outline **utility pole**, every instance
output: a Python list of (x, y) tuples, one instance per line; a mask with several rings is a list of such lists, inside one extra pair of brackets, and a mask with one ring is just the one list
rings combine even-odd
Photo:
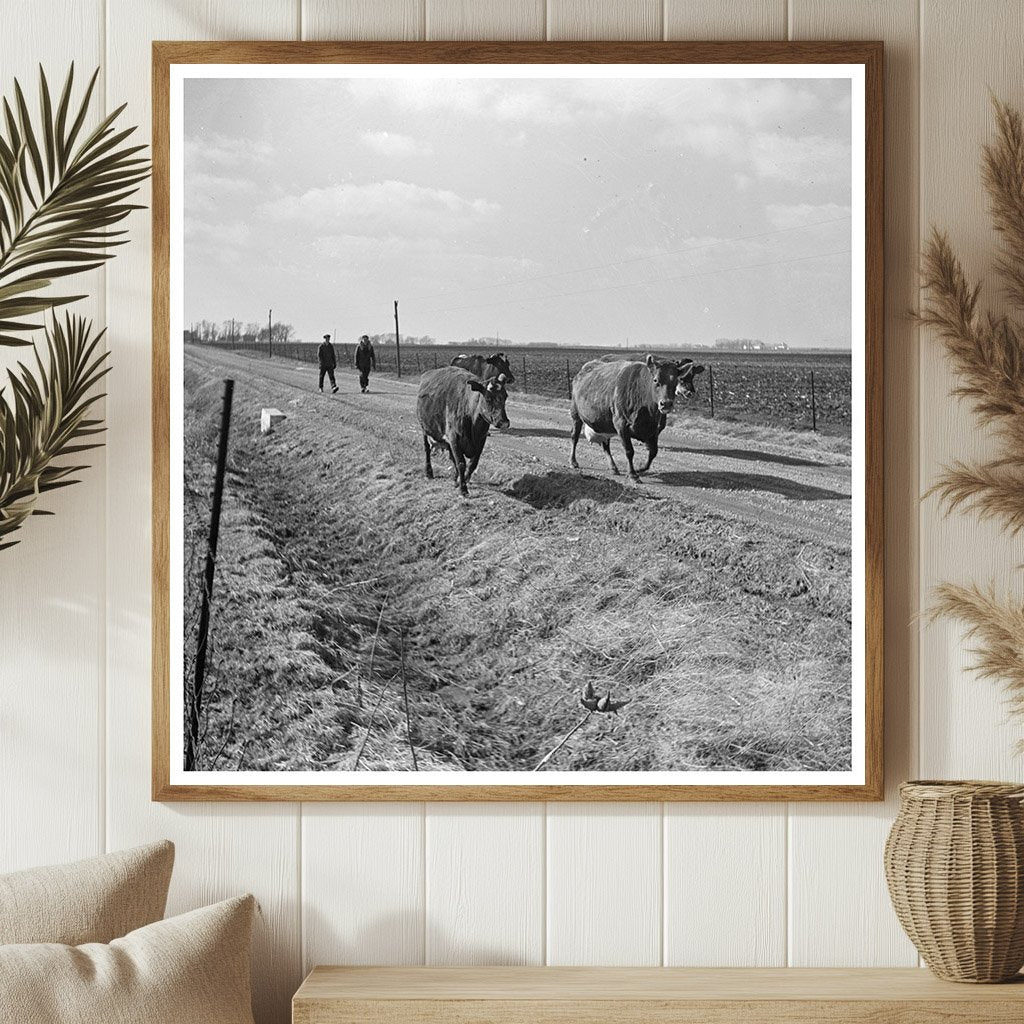
[(268, 356), (272, 358), (273, 353), (272, 350), (272, 307), (268, 312)]
[(399, 323), (398, 304), (398, 300), (394, 300), (395, 335), (396, 347), (397, 377), (401, 378), (400, 343)]

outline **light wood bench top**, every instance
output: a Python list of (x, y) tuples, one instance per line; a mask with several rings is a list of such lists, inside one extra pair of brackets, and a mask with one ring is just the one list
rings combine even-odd
[(908, 1024), (954, 1021), (981, 1024), (1024, 1020), (1024, 981), (999, 985), (957, 984), (940, 980), (924, 969), (744, 969), (541, 967), (399, 968), (322, 966), (314, 969), (293, 999), (294, 1024), (332, 1024), (424, 1022), (538, 1024), (573, 1021), (588, 1024), (641, 1022), (796, 1022), (826, 1020), (831, 1024), (878, 1022)]

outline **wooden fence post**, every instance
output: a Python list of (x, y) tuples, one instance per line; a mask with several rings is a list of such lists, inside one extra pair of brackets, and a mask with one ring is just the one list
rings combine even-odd
[(225, 378), (221, 422), (216, 462), (210, 529), (207, 547), (193, 683), (188, 709), (188, 730), (186, 736), (185, 770), (194, 770), (198, 752), (202, 706), (208, 645), (210, 606), (214, 580), (228, 442), (231, 416), (234, 380)]
[(816, 421), (816, 401), (814, 377), (814, 372), (812, 369), (810, 372), (811, 395), (812, 409), (812, 431), (816, 432), (817, 428)]
[(523, 380), (522, 389), (525, 393), (527, 390), (527, 364), (526, 355), (524, 354), (522, 358), (523, 372)]
[(567, 357), (566, 362), (566, 368), (567, 390), (571, 398), (572, 390), (572, 380), (571, 376), (569, 359)]
[(397, 377), (401, 378), (400, 343), (399, 321), (398, 302), (397, 298), (394, 302), (395, 335), (396, 345), (396, 355)]
[(715, 415), (714, 388), (714, 380), (713, 367), (709, 367), (708, 373), (709, 377), (710, 407), (710, 413), (712, 419)]

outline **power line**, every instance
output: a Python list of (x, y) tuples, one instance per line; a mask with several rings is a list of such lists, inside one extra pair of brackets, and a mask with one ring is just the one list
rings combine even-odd
[(529, 277), (510, 282), (506, 281), (474, 286), (458, 287), (439, 292), (414, 297), (406, 301), (425, 301), (445, 296), (454, 292), (461, 293), (499, 288), (510, 288), (525, 284), (596, 270), (608, 269), (645, 261), (689, 253), (716, 246), (836, 223), (849, 223), (849, 217), (842, 217), (804, 224), (772, 229), (766, 231), (716, 240), (676, 250), (672, 250), (605, 263)]
[(710, 276), (717, 274), (763, 268), (852, 253), (850, 249), (846, 249), (731, 267), (717, 268), (688, 274), (650, 280), (524, 298), (501, 300), (489, 303), (479, 303), (455, 307), (441, 307), (419, 311), (420, 316), (432, 313), (442, 313), (455, 312), (499, 305), (513, 305), (522, 303), (542, 301), (653, 285)]

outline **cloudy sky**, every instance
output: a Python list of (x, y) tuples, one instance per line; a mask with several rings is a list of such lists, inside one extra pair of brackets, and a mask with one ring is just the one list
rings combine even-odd
[(799, 346), (850, 347), (850, 83), (844, 80), (376, 79), (192, 79), (185, 82), (185, 319), (264, 321), (269, 306), (307, 342), (336, 329), (340, 341), (393, 329), (392, 300), (399, 299), (402, 332), (454, 342), (497, 333), (513, 341), (675, 347), (712, 343), (717, 337), (750, 337)]

